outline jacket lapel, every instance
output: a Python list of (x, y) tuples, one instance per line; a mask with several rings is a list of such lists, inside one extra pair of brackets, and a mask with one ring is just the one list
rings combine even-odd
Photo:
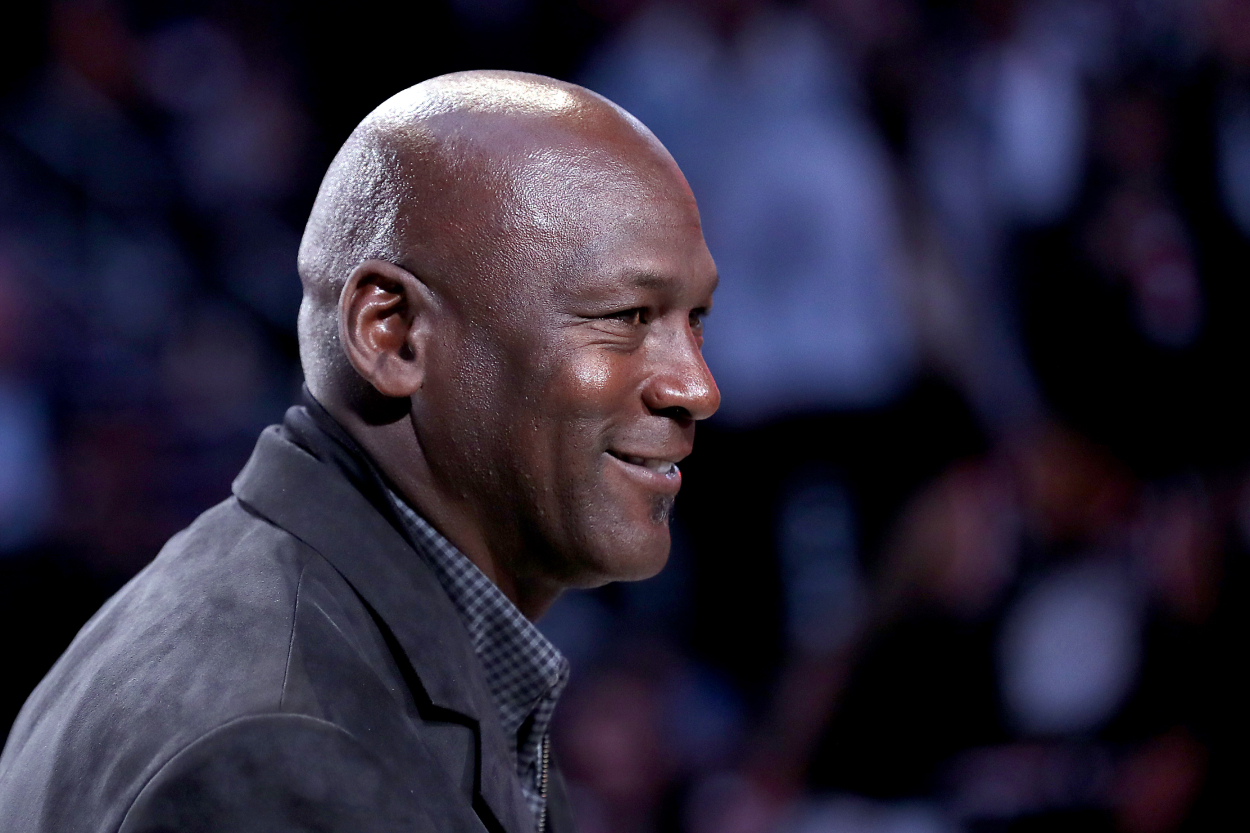
[[(242, 502), (325, 557), (390, 628), (434, 706), (461, 714), (476, 723), (479, 737), (478, 794), (506, 833), (533, 833), (534, 822), (518, 786), (510, 744), (506, 740), (483, 671), (459, 616), (431, 569), (399, 530), (348, 478), (354, 474), (296, 444), (276, 425), (262, 432), (252, 456), (232, 486), (235, 496)], [(335, 451), (316, 444), (323, 457), (337, 456)]]

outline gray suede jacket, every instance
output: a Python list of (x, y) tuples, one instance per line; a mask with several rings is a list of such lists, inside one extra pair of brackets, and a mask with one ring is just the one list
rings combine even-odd
[[(206, 831), (481, 831), (534, 833), (536, 823), (520, 791), (510, 748), (466, 631), (439, 582), (390, 514), (379, 475), (341, 429), (310, 399), (264, 432), (228, 498), (172, 539), (155, 560), (94, 615), (26, 703), (0, 756), (0, 831), (7, 833)], [(550, 833), (573, 833), (563, 781), (552, 773), (547, 826)]]

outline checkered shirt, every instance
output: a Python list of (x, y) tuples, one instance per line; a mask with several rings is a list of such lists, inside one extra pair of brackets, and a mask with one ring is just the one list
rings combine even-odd
[(541, 753), (555, 705), (569, 678), (569, 662), (519, 610), (486, 575), (399, 496), (388, 490), (388, 495), (416, 548), (428, 561), (463, 620), (475, 652), (482, 663), (488, 685), (496, 703), (505, 736), (513, 741), (519, 783), (536, 821), (542, 818), (546, 800), (542, 793)]

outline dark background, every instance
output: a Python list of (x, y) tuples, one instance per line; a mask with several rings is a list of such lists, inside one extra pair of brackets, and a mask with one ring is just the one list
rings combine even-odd
[(1234, 810), (1231, 769), (1247, 691), (1236, 680), (1250, 524), (1250, 444), (1243, 381), (1250, 340), (1250, 4), (1241, 0), (685, 0), (451, 0), (441, 3), (68, 2), (11, 4), (0, 15), (0, 633), (0, 724), (6, 725), (83, 622), (181, 527), (226, 495), (260, 428), (279, 419), (298, 391), (296, 246), (321, 174), (352, 126), (389, 94), (436, 74), (475, 67), (526, 70), (585, 83), (640, 116), (669, 147), (692, 183), (723, 278), (705, 349), (725, 399), (687, 464), (669, 569), (650, 581), (567, 595), (540, 624), (574, 661), (574, 680), (557, 716), (558, 745), (584, 831), (928, 831), (1212, 829)]

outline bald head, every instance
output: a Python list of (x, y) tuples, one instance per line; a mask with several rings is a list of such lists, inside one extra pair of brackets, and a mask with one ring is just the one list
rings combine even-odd
[(305, 290), (300, 316), (301, 356), (309, 389), (362, 447), (393, 486), (530, 616), (542, 611), (562, 587), (651, 575), (669, 552), (667, 517), (681, 481), (676, 465), (692, 448), (695, 422), (715, 412), (720, 397), (701, 354), (702, 322), (718, 280), (690, 189), (670, 156), (646, 128), (612, 103), (582, 88), (538, 76), (479, 71), (439, 77), (398, 94), (368, 116), (339, 151), (322, 185), (301, 244), (299, 267)]
[(346, 358), (339, 340), (339, 301), (345, 282), (360, 264), (373, 258), (398, 265), (453, 302), (469, 298), (486, 303), (500, 272), (525, 260), (531, 250), (560, 251), (568, 258), (577, 258), (578, 207), (604, 188), (619, 188), (621, 182), (684, 181), (668, 153), (641, 123), (606, 99), (578, 86), (535, 75), (494, 71), (457, 73), (432, 79), (395, 95), (366, 117), (339, 151), (324, 178), (302, 239), (298, 266), (305, 293), (299, 320), (300, 351), (308, 386), (324, 403), (354, 399), (363, 383)]

